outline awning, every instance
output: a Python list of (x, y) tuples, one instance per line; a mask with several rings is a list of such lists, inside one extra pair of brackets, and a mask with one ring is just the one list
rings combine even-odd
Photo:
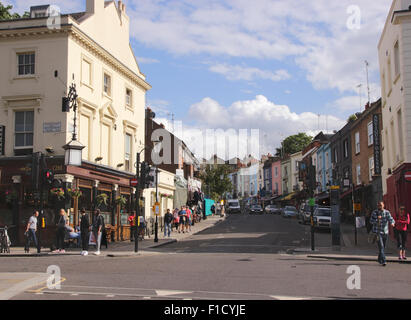
[(281, 201), (289, 201), (295, 198), (297, 194), (297, 192), (294, 192), (290, 194), (285, 196), (282, 200), (281, 198)]

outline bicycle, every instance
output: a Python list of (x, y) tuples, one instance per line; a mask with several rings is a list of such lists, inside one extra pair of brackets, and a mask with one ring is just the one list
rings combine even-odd
[(8, 235), (8, 228), (6, 225), (4, 228), (0, 228), (0, 253), (9, 253), (10, 255), (10, 249), (11, 243), (10, 239)]

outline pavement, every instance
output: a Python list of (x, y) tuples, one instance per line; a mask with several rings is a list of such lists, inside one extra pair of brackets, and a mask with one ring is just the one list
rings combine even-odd
[[(369, 235), (367, 232), (366, 228), (357, 229), (357, 241), (355, 238), (355, 230), (354, 226), (346, 223), (341, 223), (341, 246), (333, 247), (325, 247), (317, 248), (313, 251), (309, 248), (304, 248), (293, 250), (294, 253), (300, 253), (305, 254), (310, 258), (353, 261), (368, 261), (377, 262), (378, 252), (378, 247), (376, 243), (369, 243), (368, 239)], [(411, 258), (404, 260), (399, 260), (398, 257), (399, 252), (397, 248), (396, 240), (390, 234), (385, 251), (387, 263), (402, 263), (407, 264), (411, 263)]]
[[(154, 235), (146, 236), (145, 239), (138, 242), (138, 252), (136, 253), (134, 249), (135, 243), (130, 241), (108, 243), (108, 248), (102, 247), (101, 250), (101, 256), (112, 257), (119, 257), (139, 255), (144, 255), (150, 249), (156, 248), (185, 239), (199, 232), (212, 227), (226, 219), (226, 217), (214, 216), (208, 216), (207, 219), (203, 220), (191, 227), (191, 232), (179, 233), (173, 229), (171, 237), (166, 237), (159, 227), (158, 242), (154, 242)], [(0, 253), (0, 258), (7, 257), (39, 257), (62, 256), (79, 255), (81, 251), (81, 248), (67, 248), (65, 253), (51, 253), (49, 248), (42, 248), (41, 252), (37, 254), (37, 249), (33, 247), (30, 249), (30, 253), (24, 253), (24, 247), (12, 247), (10, 254), (4, 253)], [(89, 250), (89, 254), (94, 254), (95, 251), (93, 246), (90, 246)]]

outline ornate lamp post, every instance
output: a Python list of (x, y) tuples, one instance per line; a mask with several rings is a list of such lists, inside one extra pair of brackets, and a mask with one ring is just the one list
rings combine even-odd
[(74, 112), (74, 120), (72, 140), (67, 144), (62, 147), (65, 151), (65, 166), (81, 166), (82, 156), (82, 151), (85, 147), (77, 140), (76, 128), (77, 124), (77, 97), (78, 97), (75, 84), (72, 84), (70, 87), (69, 93), (67, 97), (63, 97), (63, 101), (62, 112), (69, 112), (72, 108)]

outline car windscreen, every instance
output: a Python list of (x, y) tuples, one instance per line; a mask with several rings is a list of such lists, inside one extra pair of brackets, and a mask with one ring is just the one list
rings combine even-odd
[(315, 211), (315, 215), (318, 216), (324, 216), (331, 217), (331, 210), (326, 208), (319, 208)]
[(232, 202), (228, 203), (229, 207), (236, 207), (240, 206), (238, 202)]
[(295, 207), (286, 207), (285, 210), (288, 211), (297, 211)]

